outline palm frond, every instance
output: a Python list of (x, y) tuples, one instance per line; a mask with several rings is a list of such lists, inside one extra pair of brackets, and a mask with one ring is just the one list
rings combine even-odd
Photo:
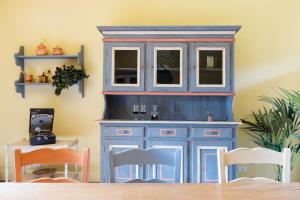
[[(242, 129), (248, 134), (253, 142), (259, 146), (267, 148), (281, 152), (283, 148), (287, 147), (291, 149), (292, 153), (291, 164), (291, 169), (293, 169), (296, 162), (300, 156), (300, 143), (298, 138), (300, 138), (298, 134), (300, 134), (300, 93), (297, 91), (291, 91), (283, 89), (280, 89), (278, 97), (260, 96), (258, 100), (267, 105), (256, 111), (253, 111), (247, 119), (241, 119), (243, 125)], [(276, 168), (277, 173), (281, 171)], [(291, 138), (295, 138), (292, 141)]]

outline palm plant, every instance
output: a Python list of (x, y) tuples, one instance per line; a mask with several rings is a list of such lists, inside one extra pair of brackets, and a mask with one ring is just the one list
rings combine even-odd
[[(281, 152), (283, 148), (287, 147), (291, 149), (292, 154), (291, 159), (291, 170), (294, 168), (295, 164), (299, 157), (300, 147), (299, 139), (300, 137), (299, 130), (300, 132), (300, 93), (297, 91), (291, 91), (280, 89), (278, 97), (261, 96), (258, 100), (268, 105), (264, 106), (256, 111), (252, 111), (248, 119), (241, 119), (244, 125), (242, 128), (244, 130), (248, 133), (251, 138), (253, 142), (259, 146)], [(276, 178), (279, 182), (281, 179), (281, 166), (275, 166), (274, 170), (276, 175)]]

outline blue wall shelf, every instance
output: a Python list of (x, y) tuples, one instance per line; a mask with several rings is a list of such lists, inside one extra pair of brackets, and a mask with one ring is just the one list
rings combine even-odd
[[(61, 59), (62, 60), (76, 60), (77, 64), (83, 69), (84, 69), (84, 47), (85, 46), (81, 45), (78, 54), (70, 55), (48, 55), (42, 56), (28, 55), (24, 55), (24, 46), (20, 46), (18, 52), (14, 54), (14, 57), (16, 65), (20, 67), (21, 69), (20, 75), (18, 80), (15, 81), (16, 92), (21, 94), (24, 99), (25, 97), (25, 87), (28, 86), (50, 86), (53, 84), (51, 83), (39, 83), (35, 82), (31, 83), (26, 83), (25, 84), (23, 75), (25, 72), (25, 68), (24, 70), (25, 64), (25, 60), (49, 60), (53, 59), (57, 60)], [(79, 81), (78, 86), (79, 93), (81, 93), (81, 96), (84, 97), (84, 80), (80, 80), (82, 81)]]

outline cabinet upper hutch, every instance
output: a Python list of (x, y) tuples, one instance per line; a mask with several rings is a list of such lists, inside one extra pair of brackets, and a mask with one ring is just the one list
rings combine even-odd
[[(108, 150), (120, 151), (132, 148), (165, 148), (166, 150), (181, 149), (181, 182), (216, 182), (218, 177), (216, 162), (216, 150), (220, 148), (227, 150), (235, 148), (236, 142), (235, 131), (239, 122), (234, 122), (232, 112), (232, 104), (234, 93), (234, 36), (241, 26), (97, 26), (98, 30), (103, 34), (103, 93), (105, 100), (105, 108), (101, 124), (101, 182), (108, 182), (107, 155)], [(133, 178), (146, 178), (154, 176), (170, 182), (174, 181), (173, 173), (174, 169), (166, 167), (156, 167), (156, 169), (142, 169), (136, 166), (125, 166), (116, 169), (117, 178), (119, 182)], [(145, 107), (147, 111), (136, 120), (136, 116), (131, 113), (136, 105)], [(158, 108), (159, 120), (150, 120), (150, 114), (154, 105)], [(233, 167), (228, 169), (228, 179), (235, 178), (235, 171)], [(208, 122), (208, 114), (211, 118)]]

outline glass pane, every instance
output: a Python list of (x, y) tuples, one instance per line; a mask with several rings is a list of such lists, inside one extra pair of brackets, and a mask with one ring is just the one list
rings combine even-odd
[(223, 64), (223, 55), (222, 50), (199, 50), (198, 52), (199, 76), (199, 80), (198, 84), (218, 84), (218, 85), (223, 83), (223, 70), (222, 72)]
[(138, 60), (137, 55), (138, 57), (138, 51), (136, 50), (115, 50), (114, 55), (115, 53), (114, 62), (114, 67), (115, 71), (114, 75), (115, 75), (114, 79), (114, 83), (117, 84), (137, 84), (138, 68)]
[(157, 60), (156, 83), (159, 84), (180, 84), (180, 63), (181, 65), (180, 56), (180, 50), (158, 50), (156, 51), (157, 55)]

